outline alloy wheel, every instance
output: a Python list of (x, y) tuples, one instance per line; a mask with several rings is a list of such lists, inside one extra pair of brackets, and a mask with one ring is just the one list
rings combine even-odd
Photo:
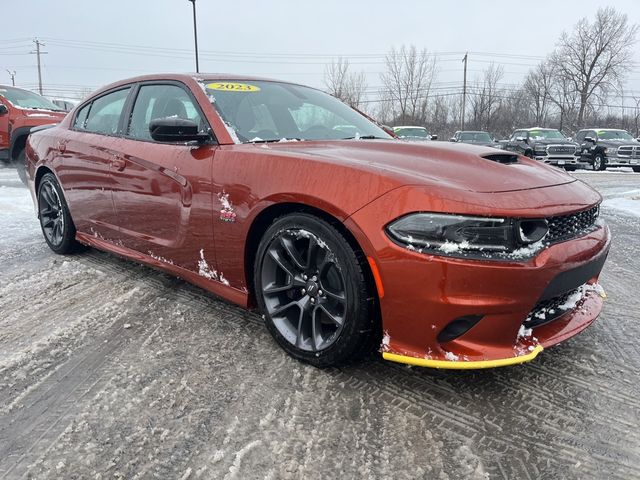
[(49, 243), (55, 246), (60, 246), (63, 241), (64, 229), (65, 225), (64, 220), (64, 212), (60, 198), (56, 189), (49, 181), (45, 181), (40, 188), (40, 194), (38, 197), (38, 203), (40, 219), (43, 231)]
[(326, 349), (335, 342), (343, 328), (347, 312), (347, 292), (345, 278), (335, 255), (324, 241), (315, 234), (303, 229), (286, 229), (275, 236), (267, 247), (261, 269), (262, 295), (266, 310), (274, 325), (280, 333), (291, 345), (304, 351), (317, 352)]

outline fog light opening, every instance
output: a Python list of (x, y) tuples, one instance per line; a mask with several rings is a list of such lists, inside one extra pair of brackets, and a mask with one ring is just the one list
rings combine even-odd
[(456, 318), (451, 322), (438, 334), (437, 339), (438, 343), (445, 343), (454, 340), (467, 332), (483, 318), (483, 315), (469, 315)]

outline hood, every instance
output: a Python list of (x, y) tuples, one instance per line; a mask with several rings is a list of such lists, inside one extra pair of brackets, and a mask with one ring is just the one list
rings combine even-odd
[(57, 122), (64, 118), (66, 116), (66, 112), (61, 111), (57, 111), (42, 109), (33, 109), (19, 108), (18, 110), (23, 117), (37, 119), (46, 119), (53, 120)]
[(604, 146), (608, 146), (617, 147), (627, 145), (633, 146), (637, 146), (640, 142), (639, 142), (635, 140), (598, 140), (598, 145)]
[[(261, 148), (261, 154), (285, 155), (313, 161), (341, 164), (394, 179), (400, 184), (444, 187), (481, 193), (517, 191), (571, 183), (577, 180), (560, 170), (541, 164), (536, 161), (497, 149), (463, 144), (449, 144), (445, 142), (403, 142), (395, 140), (343, 140), (339, 141), (288, 142), (253, 145), (254, 148)], [(512, 163), (499, 163), (503, 160), (517, 160)]]
[(578, 144), (577, 143), (570, 140), (564, 139), (543, 139), (541, 140), (531, 140), (530, 142), (531, 144), (542, 145), (565, 145), (578, 146)]

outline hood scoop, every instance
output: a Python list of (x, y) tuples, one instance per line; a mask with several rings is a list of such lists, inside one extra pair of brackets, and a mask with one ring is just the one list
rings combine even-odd
[(495, 154), (482, 155), (481, 157), (494, 162), (504, 164), (509, 164), (518, 163), (518, 155), (514, 154), (506, 153), (499, 153)]

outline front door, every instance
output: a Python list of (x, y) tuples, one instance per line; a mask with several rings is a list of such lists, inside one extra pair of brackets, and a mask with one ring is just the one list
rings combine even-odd
[(121, 158), (111, 166), (111, 175), (114, 184), (113, 199), (120, 230), (120, 240), (124, 246), (159, 260), (197, 271), (203, 260), (213, 268), (215, 261), (213, 241), (211, 171), (216, 147), (211, 145), (192, 146), (183, 144), (159, 143), (152, 139), (149, 130), (149, 123), (154, 119), (175, 116), (195, 121), (206, 128), (203, 115), (188, 91), (181, 84), (167, 83), (150, 83), (139, 87), (126, 130)]

